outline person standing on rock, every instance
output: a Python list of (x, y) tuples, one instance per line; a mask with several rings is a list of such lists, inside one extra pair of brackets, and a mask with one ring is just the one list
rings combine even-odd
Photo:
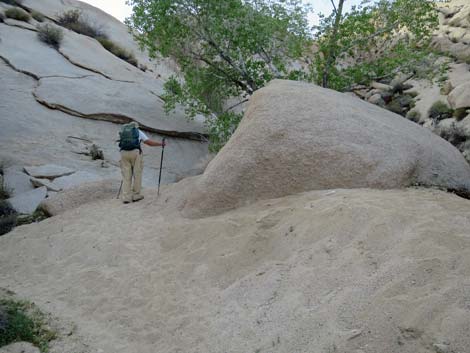
[(126, 204), (132, 202), (136, 202), (143, 199), (145, 197), (141, 194), (141, 190), (143, 167), (143, 157), (142, 153), (141, 142), (149, 146), (157, 147), (166, 145), (163, 140), (161, 143), (150, 139), (140, 130), (137, 122), (131, 122), (131, 123), (123, 125), (119, 134), (119, 144), (121, 155), (120, 166), (123, 180), (122, 181), (122, 201)]

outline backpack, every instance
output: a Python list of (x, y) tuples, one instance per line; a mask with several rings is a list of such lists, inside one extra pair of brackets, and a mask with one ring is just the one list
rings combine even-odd
[(140, 146), (139, 133), (138, 129), (134, 123), (130, 123), (122, 126), (121, 130), (119, 134), (119, 144), (120, 150), (130, 151), (136, 149), (140, 150)]

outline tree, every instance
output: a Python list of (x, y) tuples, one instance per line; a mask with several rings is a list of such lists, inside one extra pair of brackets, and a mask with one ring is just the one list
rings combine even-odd
[(207, 115), (214, 149), (220, 148), (235, 128), (241, 116), (226, 108), (227, 99), (238, 97), (247, 97), (263, 86), (273, 78), (295, 78), (302, 74), (301, 71), (290, 68), (292, 62), (302, 57), (310, 40), (307, 18), (308, 8), (298, 0), (128, 0), (128, 4), (133, 5), (133, 13), (128, 23), (137, 34), (136, 39), (154, 56), (159, 54), (172, 57), (180, 66), (184, 78), (171, 77), (165, 85), (165, 92), (166, 109), (173, 109), (178, 102), (184, 104), (188, 115), (192, 117), (201, 112)]
[(349, 13), (343, 14), (343, 6), (346, 0), (338, 0), (338, 6), (332, 1), (334, 8), (333, 13), (328, 16), (322, 16), (320, 23), (316, 28), (316, 43), (318, 47), (312, 67), (314, 80), (324, 86), (339, 90), (345, 90), (355, 83), (366, 83), (371, 80), (394, 75), (398, 70), (405, 71), (412, 71), (420, 60), (429, 54), (429, 42), (433, 31), (438, 25), (437, 14), (434, 1), (430, 0), (381, 0), (372, 3), (368, 0), (358, 7), (353, 7)]

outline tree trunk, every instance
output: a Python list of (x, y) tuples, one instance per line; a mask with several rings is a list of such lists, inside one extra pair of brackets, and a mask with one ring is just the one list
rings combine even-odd
[(342, 16), (343, 7), (345, 0), (339, 0), (338, 6), (336, 10), (336, 14), (331, 36), (329, 42), (325, 56), (326, 61), (322, 79), (322, 86), (326, 88), (328, 87), (329, 76), (331, 68), (336, 62), (337, 49), (338, 35), (338, 31), (340, 23)]

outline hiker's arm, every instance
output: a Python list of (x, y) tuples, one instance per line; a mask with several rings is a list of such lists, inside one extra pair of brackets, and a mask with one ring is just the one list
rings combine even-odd
[(166, 141), (165, 144), (149, 139), (148, 139), (144, 141), (144, 145), (145, 144), (149, 146), (157, 147), (166, 145)]

